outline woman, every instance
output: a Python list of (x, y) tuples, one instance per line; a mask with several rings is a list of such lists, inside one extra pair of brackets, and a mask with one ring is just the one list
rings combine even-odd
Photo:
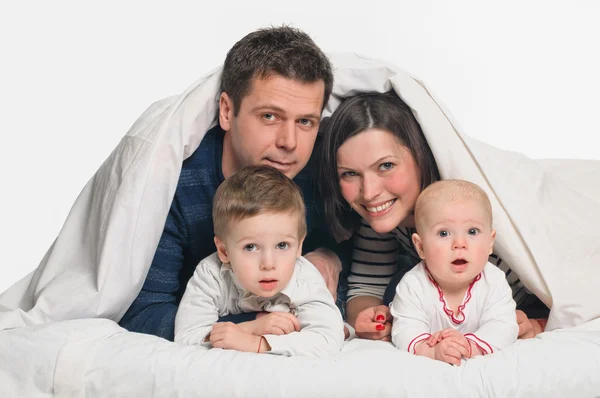
[[(335, 111), (327, 125), (320, 148), (321, 168), (319, 183), (324, 199), (325, 217), (337, 241), (353, 238), (353, 253), (346, 310), (347, 320), (360, 338), (390, 340), (392, 319), (387, 305), (393, 298), (395, 288), (404, 273), (420, 261), (411, 239), (414, 228), (413, 210), (418, 195), (428, 185), (441, 179), (435, 160), (419, 125), (408, 106), (393, 91), (385, 94), (359, 94), (344, 101)], [(492, 254), (489, 261), (504, 270), (518, 306), (544, 306), (535, 296), (528, 294), (518, 278), (498, 256)], [(532, 337), (542, 331), (544, 322), (530, 319), (520, 309), (517, 313), (520, 338)]]

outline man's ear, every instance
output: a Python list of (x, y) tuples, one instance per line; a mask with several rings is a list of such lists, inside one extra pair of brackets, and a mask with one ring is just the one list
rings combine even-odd
[(417, 233), (413, 233), (412, 238), (413, 243), (415, 247), (420, 258), (423, 260), (425, 259), (424, 251), (423, 249), (423, 245), (420, 237)]
[(219, 103), (219, 123), (222, 129), (227, 132), (227, 131), (231, 130), (231, 127), (234, 115), (234, 107), (233, 100), (229, 97), (227, 93), (222, 92), (220, 96)]
[(492, 230), (491, 232), (490, 239), (490, 245), (489, 254), (492, 254), (493, 252), (494, 245), (496, 236), (496, 230)]
[(222, 263), (229, 263), (228, 254), (227, 255), (227, 250), (224, 243), (219, 237), (215, 236), (214, 239), (215, 244), (217, 249), (217, 253), (219, 258)]

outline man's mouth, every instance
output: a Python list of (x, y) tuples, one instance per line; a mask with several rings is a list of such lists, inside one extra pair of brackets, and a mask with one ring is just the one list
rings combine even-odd
[(294, 162), (288, 161), (282, 161), (274, 160), (267, 158), (266, 159), (267, 163), (271, 166), (283, 172), (285, 172), (289, 170), (294, 164)]
[(373, 215), (377, 215), (381, 214), (391, 207), (395, 202), (398, 199), (392, 199), (392, 200), (372, 206), (368, 206), (364, 205), (363, 206), (367, 211), (369, 214)]

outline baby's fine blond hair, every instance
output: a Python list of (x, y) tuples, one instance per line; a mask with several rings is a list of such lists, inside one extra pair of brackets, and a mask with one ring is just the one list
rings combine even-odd
[(433, 203), (444, 204), (471, 200), (480, 205), (488, 216), (489, 225), (492, 226), (492, 210), (490, 201), (488, 195), (477, 185), (468, 181), (453, 179), (448, 179), (435, 182), (422, 191), (417, 199), (415, 206), (415, 223), (418, 232), (423, 226), (429, 205)]

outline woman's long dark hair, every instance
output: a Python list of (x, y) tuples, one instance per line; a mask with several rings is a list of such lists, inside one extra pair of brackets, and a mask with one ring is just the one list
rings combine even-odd
[(339, 242), (350, 238), (357, 228), (360, 218), (358, 214), (352, 210), (341, 194), (337, 169), (337, 152), (341, 145), (348, 139), (367, 130), (375, 128), (389, 131), (393, 133), (402, 145), (410, 151), (421, 173), (421, 190), (440, 179), (436, 163), (430, 148), (418, 123), (407, 104), (392, 91), (387, 93), (364, 93), (346, 99), (335, 111), (326, 124), (318, 150), (319, 162), (319, 171), (317, 177), (318, 184), (324, 203), (324, 216), (335, 239)]

